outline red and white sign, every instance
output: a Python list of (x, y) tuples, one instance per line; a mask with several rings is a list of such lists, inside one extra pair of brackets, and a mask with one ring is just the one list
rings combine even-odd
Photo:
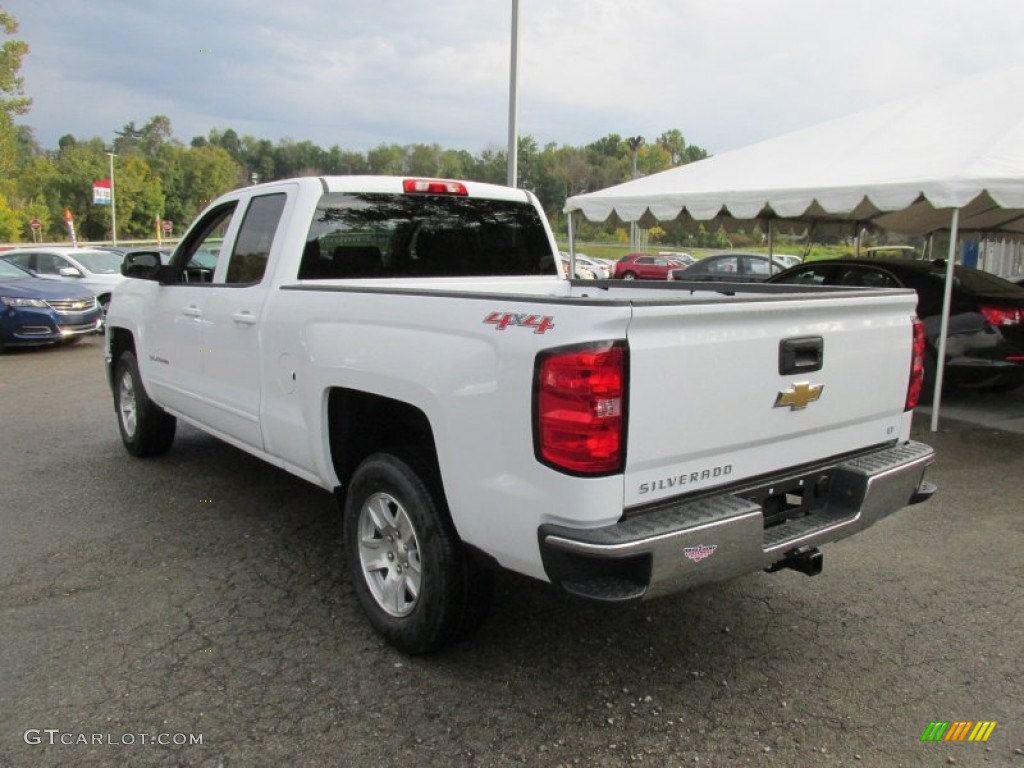
[(29, 222), (30, 228), (34, 231), (39, 231), (41, 228), (41, 223), (38, 219), (34, 218)]
[(102, 179), (93, 183), (93, 203), (101, 205), (110, 205), (112, 198), (112, 185), (110, 179)]
[(170, 234), (173, 230), (173, 220), (162, 220), (162, 229), (165, 234)]

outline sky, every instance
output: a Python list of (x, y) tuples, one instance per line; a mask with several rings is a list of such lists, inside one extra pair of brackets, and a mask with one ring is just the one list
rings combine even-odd
[[(170, 117), (175, 137), (185, 143), (215, 128), (277, 141), (285, 138), (361, 152), (383, 144), (433, 144), (474, 153), (508, 144), (511, 0), (88, 0), (0, 0), (21, 26), (16, 36), (30, 44), (21, 72), (34, 106), (17, 122), (30, 126), (42, 147), (53, 149), (62, 135), (109, 140), (130, 120), (140, 126), (157, 113)], [(541, 144), (581, 146), (613, 133), (654, 140), (667, 130), (680, 129), (687, 142), (717, 154), (888, 101), (921, 94), (958, 78), (1024, 63), (1024, 3), (1015, 0), (519, 0), (518, 128)]]

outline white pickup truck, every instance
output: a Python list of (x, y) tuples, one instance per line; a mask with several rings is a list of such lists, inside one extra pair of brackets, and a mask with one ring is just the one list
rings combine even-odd
[(166, 266), (152, 253), (129, 258), (107, 317), (106, 362), (123, 443), (137, 457), (161, 455), (171, 447), (178, 418), (336, 494), (343, 508), (346, 557), (356, 592), (374, 628), (407, 654), (431, 651), (472, 629), (487, 608), (494, 569), (503, 568), (552, 583), (565, 593), (597, 601), (624, 603), (756, 571), (791, 567), (813, 575), (822, 568), (818, 546), (850, 535), (935, 491), (923, 478), (934, 451), (910, 438), (911, 416), (921, 385), (924, 340), (912, 291), (802, 288), (779, 286), (567, 280), (559, 269), (556, 245), (536, 198), (526, 191), (476, 183), (380, 177), (300, 178), (241, 189), (218, 198), (193, 224)]

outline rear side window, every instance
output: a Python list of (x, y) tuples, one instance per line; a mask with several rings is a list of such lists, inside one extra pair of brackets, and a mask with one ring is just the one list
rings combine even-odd
[(712, 274), (735, 274), (738, 270), (738, 259), (735, 257), (729, 257), (709, 263), (707, 271)]
[(240, 228), (229, 262), (225, 282), (229, 284), (251, 284), (258, 283), (263, 279), (269, 255), (286, 200), (284, 193), (257, 196), (251, 200)]
[(39, 274), (56, 275), (60, 275), (60, 269), (69, 266), (67, 262), (61, 257), (54, 254), (44, 253), (36, 255), (36, 270)]
[(411, 276), (479, 276), (556, 274), (556, 266), (544, 225), (533, 205), (522, 203), (440, 195), (417, 195), (329, 193), (322, 197), (310, 227), (298, 277), (304, 279), (396, 277)]
[(784, 279), (776, 281), (785, 284), (808, 285), (822, 285), (835, 284), (832, 278), (835, 270), (832, 265), (816, 265), (806, 267), (786, 275)]
[(842, 270), (838, 281), (838, 285), (874, 288), (898, 288), (902, 286), (894, 277), (883, 271), (869, 268), (851, 267)]
[(5, 256), (6, 260), (24, 269), (33, 269), (32, 259), (35, 254), (29, 253), (18, 254)]

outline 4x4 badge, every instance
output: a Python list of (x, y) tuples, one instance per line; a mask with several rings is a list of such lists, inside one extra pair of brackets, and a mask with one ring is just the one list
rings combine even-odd
[(823, 384), (812, 384), (808, 382), (795, 383), (791, 389), (779, 392), (773, 407), (784, 407), (788, 406), (793, 410), (806, 408), (808, 404), (819, 399), (823, 390)]

